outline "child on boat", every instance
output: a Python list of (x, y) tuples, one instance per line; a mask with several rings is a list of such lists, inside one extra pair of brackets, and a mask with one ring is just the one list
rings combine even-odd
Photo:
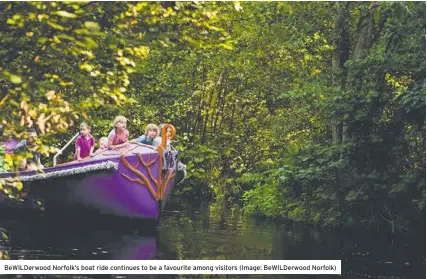
[(129, 134), (128, 130), (126, 129), (127, 119), (123, 116), (118, 116), (114, 119), (113, 123), (114, 129), (111, 130), (108, 136), (108, 149), (114, 149), (122, 147), (127, 145)]
[(108, 148), (108, 138), (106, 137), (102, 137), (102, 139), (101, 137), (99, 141), (100, 149), (102, 149), (103, 150)]
[(75, 146), (76, 148), (75, 154), (73, 159), (79, 161), (89, 156), (93, 156), (93, 152), (95, 143), (93, 136), (90, 134), (91, 130), (90, 126), (87, 123), (83, 122), (80, 126), (80, 136), (77, 137)]
[(101, 137), (99, 141), (99, 149), (94, 152), (91, 156), (97, 155), (98, 154), (108, 149), (108, 138), (106, 137)]
[(145, 129), (145, 133), (146, 134), (142, 135), (136, 139), (134, 139), (130, 142), (136, 142), (149, 145), (153, 145), (154, 141), (154, 140), (159, 134), (159, 129), (157, 125), (153, 124), (148, 124)]

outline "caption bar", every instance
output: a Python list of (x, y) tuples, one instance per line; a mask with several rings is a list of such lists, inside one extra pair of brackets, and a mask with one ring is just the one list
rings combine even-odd
[(0, 261), (0, 274), (341, 274), (341, 260), (309, 260), (305, 261), (295, 260), (190, 260), (155, 260), (151, 261), (119, 260), (11, 260), (7, 261)]

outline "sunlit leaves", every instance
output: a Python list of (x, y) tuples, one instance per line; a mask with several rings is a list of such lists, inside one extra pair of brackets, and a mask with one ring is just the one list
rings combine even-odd
[(55, 11), (57, 12), (53, 12), (53, 14), (60, 15), (58, 16), (69, 18), (77, 18), (77, 15), (66, 11)]
[(47, 24), (50, 26), (55, 29), (59, 30), (63, 31), (61, 30), (66, 30), (66, 27), (62, 26), (63, 25), (58, 24), (55, 22), (49, 20), (48, 19)]
[(100, 25), (97, 22), (87, 21), (84, 23), (85, 28), (91, 32), (97, 32), (101, 30), (101, 29)]
[(18, 84), (22, 83), (22, 77), (16, 74), (11, 73), (8, 71), (2, 71), (1, 74), (5, 77), (13, 84)]
[(6, 153), (4, 147), (2, 146), (0, 146), (0, 172), (4, 172), (8, 170), (7, 169), (6, 166), (7, 168), (5, 157)]

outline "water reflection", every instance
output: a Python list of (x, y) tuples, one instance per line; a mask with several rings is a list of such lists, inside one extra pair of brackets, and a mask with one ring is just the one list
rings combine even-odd
[[(369, 233), (365, 228), (346, 230), (324, 230), (288, 223), (281, 223), (244, 217), (238, 210), (220, 210), (212, 205), (193, 207), (187, 204), (179, 210), (167, 212), (160, 224), (157, 259), (200, 259), (225, 260), (229, 259), (258, 260), (342, 260), (343, 278), (358, 279), (366, 278), (399, 279), (425, 278), (425, 227), (412, 228), (409, 233), (389, 234), (389, 228)], [(304, 276), (288, 275), (286, 276), (276, 276), (273, 278), (305, 278)], [(312, 276), (306, 278), (331, 278), (336, 276)], [(249, 278), (272, 278), (272, 276), (258, 276), (254, 275)], [(227, 278), (249, 277), (247, 276), (227, 276)]]
[(8, 241), (0, 242), (2, 249), (10, 252), (10, 259), (46, 259), (69, 260), (73, 259), (80, 260), (99, 260), (103, 259), (108, 260), (145, 260), (152, 259), (156, 252), (156, 240), (155, 236), (149, 236), (141, 235), (139, 231), (131, 231), (120, 228), (111, 231), (94, 229), (89, 227), (80, 227), (76, 225), (66, 224), (56, 224), (53, 226), (42, 219), (36, 221), (0, 223), (2, 228), (6, 229)]
[[(411, 234), (403, 234), (389, 235), (387, 230), (369, 233), (365, 230), (336, 231), (315, 229), (294, 224), (269, 221), (247, 218), (237, 210), (223, 210), (214, 205), (193, 205), (187, 204), (169, 204), (159, 223), (157, 233), (148, 235), (141, 231), (119, 225), (110, 229), (90, 228), (90, 224), (60, 226), (38, 221), (14, 222), (0, 222), (0, 226), (7, 229), (10, 239), (0, 240), (0, 247), (9, 252), (12, 259), (113, 259), (144, 260), (148, 259), (171, 260), (190, 260), (194, 259), (211, 260), (317, 260), (342, 259), (343, 278), (354, 279), (370, 278), (399, 279), (425, 278), (425, 229), (411, 230)], [(89, 276), (85, 278), (288, 278), (336, 278), (336, 276), (254, 275), (193, 276), (185, 275), (180, 276), (166, 275), (107, 276)], [(53, 276), (39, 276), (36, 278), (60, 278)], [(61, 278), (78, 278), (74, 276), (61, 276)], [(24, 278), (7, 276), (7, 278)]]

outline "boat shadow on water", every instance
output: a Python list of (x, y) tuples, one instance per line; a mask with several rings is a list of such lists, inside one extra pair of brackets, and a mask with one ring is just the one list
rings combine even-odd
[(29, 260), (143, 260), (151, 259), (155, 256), (157, 248), (157, 235), (152, 228), (148, 229), (141, 228), (137, 229), (133, 226), (125, 226), (119, 223), (114, 230), (101, 226), (99, 221), (94, 227), (88, 223), (58, 223), (54, 224), (43, 218), (37, 218), (24, 222), (20, 221), (0, 221), (1, 230), (0, 233), (0, 252), (8, 258), (18, 260), (22, 259)]
[[(153, 234), (152, 228), (148, 229), (141, 227), (119, 225), (112, 231), (110, 226), (99, 226), (102, 222), (97, 222), (96, 226), (92, 226), (87, 223), (79, 225), (75, 223), (59, 223), (55, 224), (44, 218), (28, 219), (24, 222), (17, 220), (0, 220), (0, 251), (2, 259), (21, 260), (150, 260), (155, 259), (158, 247), (158, 233)], [(0, 275), (0, 278), (20, 279), (27, 278), (77, 278), (81, 279), (90, 278), (109, 278), (113, 279), (134, 278), (142, 279), (161, 278), (176, 278), (172, 275), (101, 275), (85, 274), (73, 275)]]

